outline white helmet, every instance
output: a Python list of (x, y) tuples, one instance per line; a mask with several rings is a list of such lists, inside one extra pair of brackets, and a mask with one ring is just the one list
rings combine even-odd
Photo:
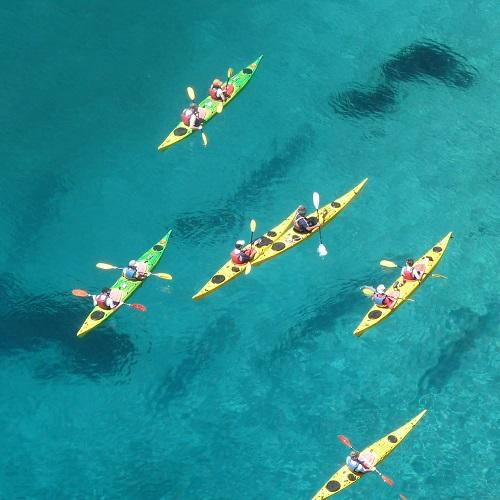
[(381, 285), (378, 285), (376, 289), (377, 293), (382, 294), (385, 292), (386, 288), (383, 284), (379, 284)]
[(136, 260), (130, 260), (129, 265), (128, 263), (129, 267), (132, 267), (136, 265), (137, 264)]
[(237, 240), (235, 244), (235, 247), (239, 249), (243, 248), (244, 244), (245, 246), (245, 241), (243, 240)]

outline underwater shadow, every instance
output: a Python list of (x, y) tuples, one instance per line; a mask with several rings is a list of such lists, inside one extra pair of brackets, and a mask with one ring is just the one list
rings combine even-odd
[(99, 332), (90, 332), (91, 338), (76, 338), (76, 328), (84, 319), (90, 308), (90, 303), (86, 307), (75, 298), (73, 304), (71, 296), (60, 293), (49, 296), (41, 295), (29, 295), (19, 286), (12, 274), (5, 274), (0, 285), (0, 321), (2, 325), (2, 332), (0, 336), (0, 357), (8, 357), (26, 354), (44, 354), (44, 351), (55, 348), (58, 353), (57, 358), (52, 355), (36, 359), (39, 363), (35, 369), (36, 376), (44, 379), (60, 377), (69, 374), (83, 375), (89, 378), (99, 378), (105, 375), (128, 375), (135, 356), (135, 347), (127, 336), (118, 334), (110, 327), (100, 327)]

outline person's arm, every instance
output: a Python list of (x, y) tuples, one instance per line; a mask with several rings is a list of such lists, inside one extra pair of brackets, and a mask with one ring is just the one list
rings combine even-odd
[(95, 295), (91, 295), (94, 307), (95, 306), (97, 306), (97, 299), (96, 301), (97, 296)]
[(195, 113), (192, 113), (189, 120), (190, 128), (196, 129), (200, 129), (203, 127), (199, 126), (196, 126), (197, 117)]

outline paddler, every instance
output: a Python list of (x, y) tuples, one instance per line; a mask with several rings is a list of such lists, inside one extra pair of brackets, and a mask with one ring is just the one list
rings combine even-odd
[(353, 472), (360, 474), (364, 474), (375, 470), (375, 467), (373, 466), (375, 459), (375, 455), (369, 451), (361, 453), (357, 451), (352, 451), (346, 459), (346, 464), (349, 469)]
[(192, 102), (188, 108), (184, 109), (181, 115), (182, 122), (187, 126), (188, 126), (192, 129), (202, 129), (202, 125), (205, 117), (205, 110), (199, 107), (196, 103)]
[(115, 308), (121, 305), (121, 291), (116, 289), (113, 291), (109, 288), (104, 288), (99, 295), (92, 295), (93, 304), (105, 310), (110, 310)]
[(376, 288), (368, 287), (373, 290), (373, 294), (370, 299), (377, 305), (381, 307), (392, 307), (395, 302), (394, 298), (389, 296), (385, 292), (386, 288), (383, 284), (379, 284)]
[(147, 278), (150, 274), (147, 270), (147, 263), (134, 260), (131, 260), (128, 265), (128, 266), (123, 269), (122, 274), (127, 280), (141, 281)]
[(244, 250), (242, 249), (245, 245), (245, 240), (239, 240), (235, 242), (235, 246), (231, 253), (231, 259), (234, 264), (240, 265), (245, 264), (253, 259), (256, 252), (256, 249), (252, 247)]
[(296, 211), (293, 223), (294, 228), (297, 232), (302, 233), (306, 233), (310, 232), (319, 226), (315, 217), (310, 217), (308, 220), (305, 216), (306, 212), (306, 207), (303, 205), (299, 205)]
[(234, 88), (232, 85), (226, 86), (221, 80), (217, 78), (213, 80), (212, 84), (209, 89), (209, 93), (212, 98), (219, 101), (225, 102), (232, 92)]
[(422, 269), (414, 268), (414, 259), (406, 259), (406, 265), (402, 267), (401, 274), (404, 281), (411, 281), (420, 280), (425, 272)]

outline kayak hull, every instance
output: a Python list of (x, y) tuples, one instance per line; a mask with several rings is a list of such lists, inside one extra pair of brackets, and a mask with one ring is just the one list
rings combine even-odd
[[(208, 295), (214, 292), (235, 278), (243, 274), (247, 266), (234, 264), (230, 258), (212, 277), (192, 298), (195, 300), (199, 300)], [(295, 210), (290, 215), (279, 224), (264, 235), (256, 239), (253, 245), (256, 253), (252, 261), (252, 265), (257, 258), (265, 252), (267, 248), (271, 245), (289, 228), (293, 221)], [(244, 249), (249, 249), (250, 244), (247, 244)]]
[[(256, 70), (263, 56), (262, 55), (252, 63), (238, 73), (234, 75), (229, 79), (228, 84), (231, 84), (235, 87), (232, 93), (222, 104), (224, 109), (233, 100), (249, 82)], [(158, 151), (162, 151), (188, 137), (196, 131), (187, 126), (181, 121), (167, 137), (158, 147)], [(199, 107), (205, 109), (206, 113), (204, 121), (206, 123), (217, 114), (217, 108), (221, 101), (215, 100), (208, 96), (199, 103)]]
[[(414, 428), (427, 412), (427, 410), (423, 410), (422, 412), (405, 424), (377, 441), (363, 450), (362, 453), (372, 453), (375, 457), (374, 466), (378, 465), (397, 448), (405, 438)], [(353, 472), (345, 465), (334, 474), (316, 494), (312, 500), (323, 500), (339, 493), (355, 483), (367, 474), (358, 474)]]
[(400, 276), (385, 292), (389, 295), (395, 291), (399, 291), (399, 298), (392, 308), (381, 307), (376, 305), (372, 306), (352, 334), (359, 337), (363, 335), (369, 329), (375, 326), (388, 317), (404, 303), (429, 276), (437, 266), (443, 256), (452, 237), (452, 232), (449, 232), (444, 238), (437, 243), (416, 261), (414, 265), (425, 267), (425, 273), (421, 280), (407, 281), (403, 285), (403, 278)]
[[(319, 230), (317, 229), (305, 234), (297, 232), (292, 226), (261, 255), (252, 261), (252, 265), (259, 265), (278, 256), (310, 238)], [(343, 195), (339, 198), (324, 206), (319, 209), (319, 216), (321, 227), (322, 228), (328, 224), (345, 209), (347, 205), (353, 201), (362, 190), (368, 181), (368, 178), (366, 178), (351, 190)], [(317, 217), (316, 211), (306, 217)]]
[[(83, 324), (77, 333), (77, 337), (82, 337), (101, 324), (117, 311), (122, 306), (109, 310), (105, 310), (95, 306), (85, 320)], [(139, 261), (147, 262), (148, 266), (148, 271), (151, 272), (156, 266), (160, 260), (166, 248), (172, 229), (166, 235), (136, 260)], [(146, 280), (140, 281), (127, 280), (122, 276), (109, 288), (122, 290), (122, 301), (126, 302), (131, 296), (142, 284)]]

